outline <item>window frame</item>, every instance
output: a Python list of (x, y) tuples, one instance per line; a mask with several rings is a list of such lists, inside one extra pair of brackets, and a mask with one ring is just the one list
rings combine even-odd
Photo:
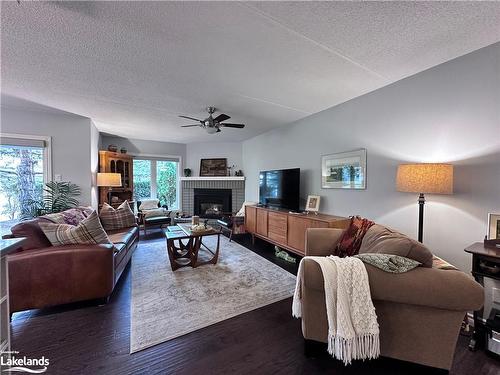
[(182, 211), (182, 207), (181, 194), (180, 190), (181, 188), (181, 181), (180, 181), (182, 166), (182, 156), (176, 155), (141, 154), (136, 154), (130, 153), (134, 161), (135, 160), (150, 160), (151, 184), (151, 198), (156, 200), (157, 190), (157, 161), (170, 161), (177, 162), (177, 171), (176, 194), (176, 200), (178, 204), (178, 207), (174, 209), (168, 208), (174, 211)]
[(7, 138), (14, 138), (30, 140), (44, 141), (45, 145), (43, 148), (43, 177), (44, 185), (49, 182), (53, 180), (52, 169), (52, 137), (50, 136), (31, 135), (25, 134), (10, 133), (6, 133), (0, 132), (0, 138), (4, 137)]

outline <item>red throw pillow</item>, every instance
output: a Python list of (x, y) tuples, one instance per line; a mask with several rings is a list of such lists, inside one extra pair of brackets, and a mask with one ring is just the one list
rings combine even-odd
[(21, 250), (27, 250), (48, 247), (52, 246), (50, 242), (43, 232), (38, 223), (38, 219), (33, 219), (35, 220), (30, 220), (21, 222), (17, 224), (11, 228), (11, 232), (14, 237), (24, 237), (28, 238), (24, 242)]
[(352, 256), (358, 254), (361, 244), (363, 238), (367, 231), (371, 226), (375, 224), (374, 222), (364, 218), (358, 216), (354, 216), (350, 218), (350, 223), (347, 229), (343, 233), (334, 251), (334, 255), (341, 257)]

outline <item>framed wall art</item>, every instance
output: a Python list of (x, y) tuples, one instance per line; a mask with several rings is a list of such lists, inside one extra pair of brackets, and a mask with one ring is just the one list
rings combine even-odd
[(227, 158), (215, 158), (213, 159), (201, 159), (200, 166), (200, 176), (226, 176), (228, 171), (227, 166)]
[(366, 149), (361, 149), (353, 151), (326, 155), (322, 156), (322, 163), (321, 184), (322, 188), (353, 189), (366, 189)]
[(488, 216), (488, 232), (487, 239), (500, 239), (500, 213), (496, 214), (497, 213), (489, 213)]

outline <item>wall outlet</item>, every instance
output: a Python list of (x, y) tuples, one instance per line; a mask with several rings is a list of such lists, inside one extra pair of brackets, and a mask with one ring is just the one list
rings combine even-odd
[(54, 177), (54, 181), (57, 182), (62, 182), (62, 175), (60, 174), (55, 174)]

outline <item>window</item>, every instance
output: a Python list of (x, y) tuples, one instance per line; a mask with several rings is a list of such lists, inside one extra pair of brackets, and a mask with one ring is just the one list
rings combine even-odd
[(152, 158), (154, 159), (144, 158), (135, 158), (133, 162), (134, 199), (139, 200), (149, 198), (156, 198), (160, 200), (161, 205), (166, 205), (171, 209), (179, 209), (178, 184), (178, 175), (179, 161), (172, 159)]
[(45, 140), (40, 137), (31, 138), (17, 135), (6, 135), (2, 134), (0, 145), (0, 220), (2, 227), (9, 226), (24, 217), (29, 216), (31, 203), (29, 202), (41, 200), (43, 193), (43, 184), (49, 180), (49, 169), (50, 163), (49, 158), (49, 154), (50, 137)]

